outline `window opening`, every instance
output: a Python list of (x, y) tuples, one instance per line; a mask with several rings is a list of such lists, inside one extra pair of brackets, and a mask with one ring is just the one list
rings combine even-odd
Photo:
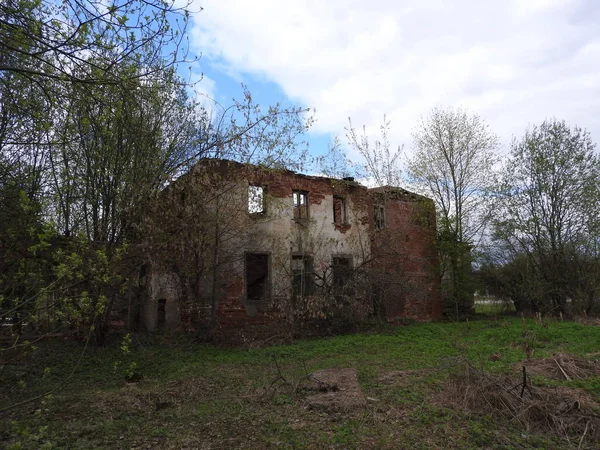
[(265, 212), (264, 194), (264, 186), (250, 185), (248, 187), (248, 212), (251, 214), (257, 214)]
[(246, 293), (247, 300), (258, 301), (267, 297), (268, 295), (268, 278), (269, 268), (268, 266), (269, 258), (268, 254), (261, 254), (247, 253), (245, 257)]
[(375, 228), (379, 230), (384, 229), (386, 226), (385, 208), (384, 205), (374, 205), (374, 210)]
[(345, 199), (341, 197), (333, 197), (333, 209), (334, 225), (341, 225), (346, 224), (346, 216)]
[(293, 191), (293, 199), (294, 215), (294, 219), (304, 219), (308, 218), (308, 193), (303, 191)]
[(297, 298), (302, 298), (313, 294), (314, 280), (312, 257), (305, 255), (292, 255), (292, 295)]
[(352, 275), (352, 268), (351, 259), (346, 257), (333, 257), (333, 284), (334, 292), (339, 294), (343, 293), (346, 287), (347, 287)]

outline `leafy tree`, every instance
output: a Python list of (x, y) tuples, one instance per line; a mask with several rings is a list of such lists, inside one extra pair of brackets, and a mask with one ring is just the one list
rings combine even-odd
[[(109, 307), (118, 289), (111, 281), (119, 271), (118, 256), (130, 223), (151, 195), (162, 188), (191, 153), (198, 129), (197, 116), (201, 111), (186, 96), (184, 80), (174, 74), (178, 62), (185, 58), (184, 33), (188, 17), (185, 4), (159, 0), (107, 3), (83, 1), (10, 0), (0, 4), (0, 183), (2, 205), (10, 208), (11, 213), (2, 217), (0, 228), (3, 269), (0, 290), (3, 296), (2, 312), (17, 310), (29, 315), (25, 320), (34, 327), (39, 320), (38, 310), (52, 308), (63, 316), (62, 322), (100, 332)], [(87, 310), (85, 320), (80, 319), (68, 305), (101, 305)], [(58, 273), (57, 258), (74, 261)], [(99, 278), (92, 274), (101, 268), (114, 271)]]
[[(47, 98), (39, 93), (42, 82), (34, 82), (30, 79), (14, 72), (0, 70), (0, 166), (5, 170), (0, 170), (0, 183), (18, 185), (30, 199), (40, 200), (43, 191), (45, 159), (45, 138), (48, 133), (48, 120), (51, 116), (51, 106)], [(21, 25), (13, 14), (17, 14), (22, 18), (32, 16), (38, 2), (24, 2), (4, 2), (0, 7), (0, 45), (9, 45), (18, 46), (19, 52), (0, 51), (0, 66), (27, 65), (23, 53), (33, 50), (33, 43), (22, 36)], [(35, 27), (35, 33), (40, 34), (39, 30)]]
[(492, 173), (496, 160), (495, 151), (498, 145), (497, 137), (480, 117), (463, 110), (435, 108), (422, 120), (413, 133), (415, 152), (408, 162), (408, 174), (410, 181), (434, 200), (438, 216), (438, 230), (441, 260), (444, 271), (443, 279), (447, 293), (447, 305), (457, 315), (469, 310), (473, 301), (471, 281), (471, 250), (478, 242), (484, 228), (489, 220), (488, 193), (493, 181)]
[[(593, 274), (597, 273), (600, 257), (598, 250), (599, 235), (598, 222), (600, 215), (600, 161), (590, 134), (578, 127), (569, 127), (565, 122), (552, 119), (528, 130), (522, 138), (513, 142), (510, 158), (505, 167), (498, 211), (495, 220), (495, 238), (502, 248), (509, 263), (514, 265), (517, 260), (526, 261), (540, 289), (516, 303), (519, 310), (552, 311), (568, 312), (568, 302), (573, 301), (577, 307), (597, 297), (600, 287)], [(524, 284), (511, 280), (520, 287)]]
[(27, 180), (13, 176), (2, 180), (0, 186), (0, 244), (0, 326), (6, 326), (11, 324), (14, 332), (20, 332), (23, 319), (31, 311), (35, 309), (35, 295), (46, 283), (48, 279), (43, 258), (34, 258), (30, 249), (34, 248), (39, 249), (43, 240), (44, 228), (41, 215), (42, 207), (35, 197), (32, 198), (26, 194)]
[[(73, 85), (70, 91), (70, 99), (65, 112), (65, 117), (57, 131), (66, 137), (61, 145), (52, 146), (50, 154), (53, 188), (58, 201), (56, 218), (63, 234), (85, 233), (89, 240), (118, 244), (122, 241), (130, 222), (138, 209), (176, 175), (176, 169), (192, 152), (198, 132), (198, 115), (195, 103), (188, 98), (185, 89), (178, 82), (179, 78), (171, 71), (166, 71), (140, 84), (134, 89), (119, 86), (95, 87), (92, 96), (88, 98), (89, 86), (82, 92), (78, 85)], [(118, 70), (135, 71), (136, 67), (123, 67)]]
[(67, 119), (66, 108), (72, 99), (73, 84), (79, 86), (80, 95), (86, 98), (97, 96), (99, 86), (118, 86), (123, 90), (134, 90), (150, 79), (168, 81), (170, 77), (161, 77), (161, 73), (173, 70), (186, 54), (184, 31), (189, 17), (186, 3), (159, 0), (116, 2), (110, 5), (102, 1), (9, 0), (0, 4), (0, 149), (6, 158), (30, 162), (33, 157), (38, 163), (46, 160), (46, 150), (55, 143), (64, 144), (71, 136), (56, 132), (57, 123)]
[[(123, 84), (134, 79), (142, 79), (157, 72), (174, 66), (184, 58), (186, 53), (184, 32), (189, 18), (188, 4), (170, 0), (128, 1), (108, 3), (103, 1), (71, 0), (60, 2), (45, 0), (8, 0), (0, 4), (0, 54), (4, 55), (0, 61), (0, 72), (20, 74), (36, 84), (48, 79), (61, 83), (102, 84)], [(112, 70), (116, 65), (138, 64), (143, 70), (133, 73), (116, 72)], [(38, 85), (46, 90), (43, 84)]]

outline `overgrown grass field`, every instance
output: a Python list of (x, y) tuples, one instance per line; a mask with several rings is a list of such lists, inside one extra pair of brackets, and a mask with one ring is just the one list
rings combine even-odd
[[(461, 323), (415, 323), (401, 327), (379, 328), (376, 332), (298, 341), (291, 344), (257, 348), (225, 348), (188, 342), (182, 338), (162, 339), (133, 336), (130, 344), (123, 347), (117, 342), (99, 349), (68, 341), (45, 342), (1, 369), (2, 387), (0, 409), (54, 389), (50, 396), (1, 413), (0, 448), (138, 448), (203, 448), (210, 449), (253, 448), (400, 448), (412, 449), (529, 448), (600, 448), (588, 426), (582, 439), (527, 430), (515, 422), (439, 401), (450, 379), (457, 373), (457, 361), (469, 361), (477, 370), (487, 374), (516, 374), (524, 358), (544, 358), (559, 352), (590, 360), (600, 358), (600, 327), (567, 322), (502, 318)], [(319, 369), (356, 367), (368, 406), (356, 411), (330, 413), (305, 408), (305, 395), (296, 387), (309, 374)], [(600, 377), (560, 381), (533, 376), (532, 384), (569, 386), (583, 391), (600, 403)], [(129, 384), (124, 378), (142, 376), (138, 381)]]

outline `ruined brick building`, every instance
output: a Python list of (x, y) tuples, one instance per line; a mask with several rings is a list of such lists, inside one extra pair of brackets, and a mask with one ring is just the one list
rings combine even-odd
[(141, 322), (148, 331), (164, 328), (211, 329), (244, 337), (267, 336), (296, 327), (336, 320), (360, 320), (375, 316), (389, 322), (404, 318), (427, 320), (441, 316), (440, 274), (437, 257), (434, 208), (431, 200), (396, 187), (368, 189), (350, 178), (340, 180), (260, 167), (223, 160), (208, 159), (202, 161), (165, 191), (162, 204), (154, 214), (157, 231), (148, 245), (148, 263), (140, 277), (143, 296), (140, 313)]

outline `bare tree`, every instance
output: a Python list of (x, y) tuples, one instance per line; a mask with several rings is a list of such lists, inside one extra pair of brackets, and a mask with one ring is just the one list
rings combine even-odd
[[(598, 217), (600, 217), (600, 160), (589, 133), (577, 127), (571, 127), (553, 118), (527, 132), (522, 139), (513, 141), (511, 156), (505, 167), (495, 223), (495, 237), (503, 250), (508, 266), (514, 266), (520, 261), (528, 266), (531, 276), (524, 282), (508, 275), (507, 282), (521, 288), (521, 292), (529, 294), (514, 298), (517, 309), (546, 312), (553, 311), (565, 312), (569, 303), (590, 312), (600, 291), (597, 275), (600, 265)], [(531, 292), (525, 288), (533, 283), (541, 287), (537, 291)]]
[(413, 133), (415, 153), (408, 162), (408, 174), (411, 180), (425, 189), (434, 200), (440, 216), (442, 228), (451, 232), (459, 242), (474, 243), (489, 218), (487, 209), (483, 207), (486, 199), (485, 195), (492, 185), (493, 166), (498, 161), (495, 152), (498, 146), (498, 139), (483, 120), (479, 116), (460, 109), (448, 109), (434, 108), (428, 117), (423, 119)]
[(328, 144), (328, 152), (324, 155), (316, 158), (317, 165), (320, 171), (327, 177), (340, 179), (350, 177), (354, 174), (354, 166), (347, 156), (343, 148), (341, 140), (338, 136), (334, 136)]
[(211, 156), (211, 157), (231, 159), (239, 162), (265, 166), (272, 168), (283, 168), (302, 170), (308, 149), (308, 143), (302, 138), (314, 121), (311, 109), (278, 103), (264, 107), (257, 103), (246, 86), (242, 84), (243, 98), (239, 100), (234, 99), (232, 104), (226, 107), (215, 101), (213, 108), (214, 114), (206, 135), (206, 140), (200, 139), (197, 154), (193, 155), (194, 158)]
[(438, 216), (438, 234), (440, 238), (440, 250), (443, 269), (447, 271), (446, 275), (448, 296), (457, 314), (471, 306), (472, 300), (467, 287), (470, 270), (470, 248), (477, 244), (486, 225), (489, 221), (488, 192), (492, 186), (494, 165), (497, 161), (495, 154), (499, 140), (479, 116), (460, 109), (452, 109), (434, 108), (430, 114), (419, 123), (413, 133), (415, 152), (408, 162), (408, 178), (425, 193), (434, 199)]
[(390, 122), (384, 114), (382, 123), (380, 127), (381, 138), (375, 140), (372, 144), (367, 135), (365, 126), (362, 127), (362, 133), (357, 132), (352, 123), (351, 117), (349, 120), (349, 125), (346, 129), (346, 134), (350, 148), (360, 154), (364, 159), (364, 167), (362, 167), (362, 175), (372, 180), (373, 183), (378, 186), (399, 186), (401, 181), (400, 158), (404, 147), (400, 146), (393, 148), (388, 137)]

